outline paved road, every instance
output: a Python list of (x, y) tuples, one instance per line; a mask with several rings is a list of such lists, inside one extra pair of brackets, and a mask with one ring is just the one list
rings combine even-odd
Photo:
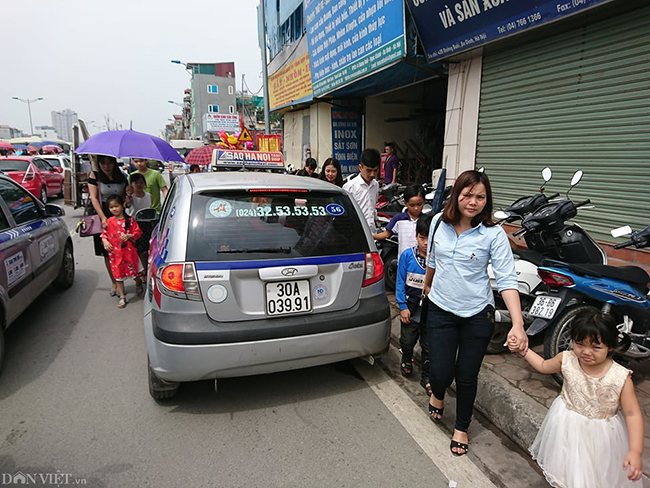
[[(187, 383), (171, 402), (158, 404), (150, 398), (147, 388), (145, 344), (142, 331), (142, 302), (134, 298), (124, 310), (117, 310), (101, 260), (93, 255), (91, 241), (74, 237), (77, 272), (74, 286), (63, 294), (47, 290), (7, 333), (6, 367), (0, 379), (0, 487), (19, 472), (36, 478), (38, 486), (69, 486), (77, 479), (91, 487), (258, 487), (308, 486), (313, 487), (449, 487), (449, 478), (459, 482), (458, 487), (495, 487), (469, 457), (455, 458), (447, 453), (448, 435), (430, 422), (421, 407), (380, 368), (359, 361), (265, 376), (221, 380), (216, 395), (211, 382)], [(501, 444), (490, 448), (493, 458), (511, 459), (508, 449)], [(66, 219), (72, 229), (81, 212), (67, 209)], [(132, 299), (133, 283), (126, 288)]]

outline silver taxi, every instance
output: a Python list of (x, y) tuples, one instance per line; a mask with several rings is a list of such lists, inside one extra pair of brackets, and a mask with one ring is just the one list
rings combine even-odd
[(66, 225), (62, 218), (64, 211), (57, 205), (41, 203), (36, 197), (5, 175), (0, 176), (0, 370), (4, 359), (4, 330), (12, 324), (20, 314), (36, 300), (40, 294), (52, 284), (58, 289), (66, 289), (73, 285), (75, 268), (72, 241)]
[(384, 352), (389, 345), (390, 309), (384, 292), (383, 265), (360, 209), (344, 190), (316, 179), (257, 172), (216, 172), (180, 176), (175, 180), (163, 207), (159, 225), (152, 238), (148, 274), (148, 289), (144, 312), (144, 325), (149, 361), (149, 390), (154, 399), (169, 398), (176, 393), (181, 382), (261, 374), (325, 364)]

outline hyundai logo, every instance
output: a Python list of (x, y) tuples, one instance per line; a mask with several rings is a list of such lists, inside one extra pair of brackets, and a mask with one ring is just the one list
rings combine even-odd
[(282, 270), (281, 273), (284, 276), (293, 276), (297, 274), (298, 272), (299, 271), (295, 268), (286, 268)]

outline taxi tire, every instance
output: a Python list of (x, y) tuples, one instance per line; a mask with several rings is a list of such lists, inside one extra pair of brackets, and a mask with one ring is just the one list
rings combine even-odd
[(177, 395), (180, 384), (178, 383), (170, 383), (162, 380), (155, 375), (148, 360), (148, 377), (149, 391), (152, 398), (157, 401), (169, 399)]
[(52, 285), (57, 289), (62, 290), (68, 289), (73, 285), (75, 273), (75, 263), (72, 245), (69, 241), (66, 244), (64, 249), (62, 262), (57, 276)]
[(384, 259), (384, 280), (386, 289), (390, 291), (395, 291), (397, 272), (397, 261), (398, 257), (396, 249), (395, 250), (388, 253)]
[(0, 319), (0, 373), (2, 372), (4, 364), (5, 354), (5, 350), (4, 329), (4, 325)]

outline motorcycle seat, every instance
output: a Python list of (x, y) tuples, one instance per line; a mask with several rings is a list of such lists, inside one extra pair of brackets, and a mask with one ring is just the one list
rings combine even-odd
[(522, 259), (530, 262), (539, 267), (544, 259), (543, 255), (533, 250), (517, 249), (518, 250), (513, 250), (513, 254), (515, 257), (518, 256)]
[(650, 281), (650, 277), (646, 271), (639, 267), (633, 266), (624, 266), (618, 267), (606, 265), (592, 264), (573, 264), (547, 259), (542, 260), (542, 266), (561, 267), (567, 268), (581, 275), (585, 275), (602, 278), (603, 277), (614, 279), (628, 283), (640, 293), (645, 294), (648, 292), (648, 284)]

